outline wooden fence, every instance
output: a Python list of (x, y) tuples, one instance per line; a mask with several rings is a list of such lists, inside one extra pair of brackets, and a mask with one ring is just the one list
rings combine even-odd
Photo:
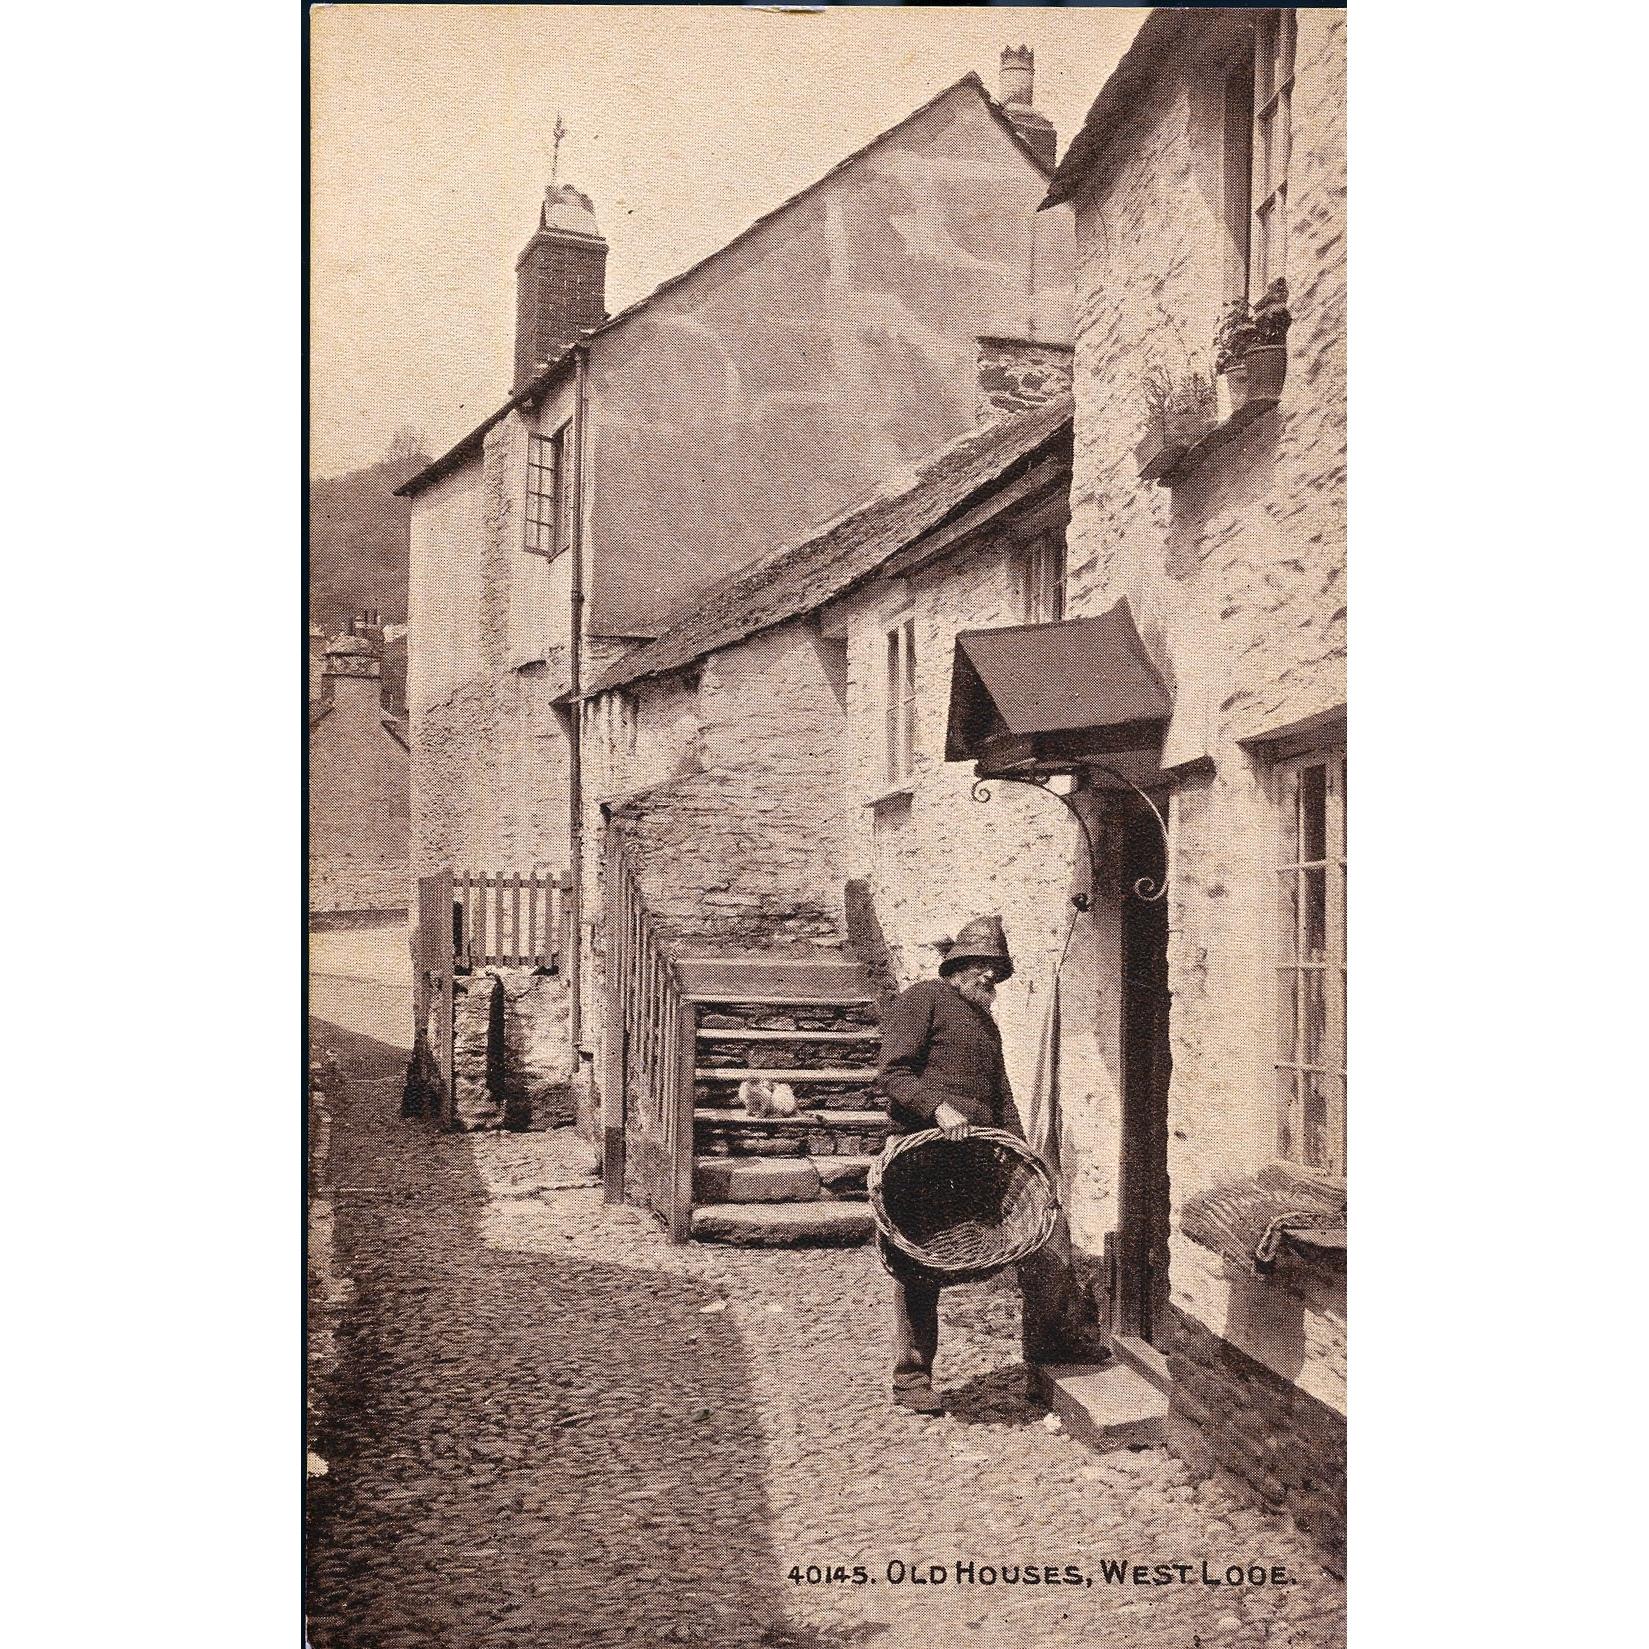
[(455, 966), (470, 969), (489, 966), (520, 966), (562, 970), (572, 954), (570, 925), (572, 873), (463, 871), (449, 874), (452, 917), (452, 941)]
[(631, 860), (615, 832), (609, 841), (605, 897), (607, 1002), (604, 1073), (605, 1193), (608, 1201), (635, 1200), (661, 1218), (673, 1242), (684, 1242), (690, 1234), (694, 1136), (694, 1008), (682, 999), (676, 972), (646, 910)]

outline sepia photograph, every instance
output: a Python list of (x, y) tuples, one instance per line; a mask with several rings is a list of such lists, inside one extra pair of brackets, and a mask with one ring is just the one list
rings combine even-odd
[(339, 4), (306, 12), (306, 1032), (303, 1614), (311, 1649), (1340, 1649), (1347, 1639), (1347, 18), (1343, 8)]

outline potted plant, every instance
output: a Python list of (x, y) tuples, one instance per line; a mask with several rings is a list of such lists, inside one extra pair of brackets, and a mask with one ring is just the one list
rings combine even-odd
[(1168, 408), (1176, 388), (1172, 375), (1158, 363), (1148, 369), (1142, 381), (1140, 394), (1145, 416), (1145, 431), (1135, 450), (1141, 479), (1153, 479), (1172, 467), (1183, 454), (1184, 444), (1175, 445), (1170, 442)]
[(1167, 401), (1165, 424), (1169, 444), (1188, 448), (1200, 441), (1212, 428), (1215, 420), (1215, 391), (1211, 380), (1193, 369), (1175, 383)]
[(1248, 370), (1246, 357), (1255, 341), (1254, 325), (1246, 297), (1239, 296), (1230, 301), (1223, 312), (1214, 337), (1214, 370), (1222, 386), (1227, 404), (1226, 417), (1241, 410), (1247, 399)]
[(1285, 278), (1279, 277), (1270, 284), (1253, 310), (1252, 323), (1254, 337), (1246, 356), (1248, 371), (1247, 395), (1250, 399), (1274, 402), (1280, 397), (1286, 374), (1286, 339), (1292, 318), (1287, 302), (1288, 295)]

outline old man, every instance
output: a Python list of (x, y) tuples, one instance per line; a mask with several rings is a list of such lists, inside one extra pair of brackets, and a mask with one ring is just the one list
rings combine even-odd
[[(953, 1138), (964, 1138), (972, 1126), (997, 1127), (1025, 1137), (1004, 1066), (1001, 1037), (992, 1012), (996, 984), (1012, 976), (1013, 966), (1000, 918), (992, 916), (969, 921), (943, 949), (937, 978), (915, 983), (897, 997), (885, 1014), (877, 1089), (886, 1103), (894, 1136), (937, 1127)], [(893, 1375), (893, 1401), (922, 1413), (940, 1413), (943, 1406), (932, 1387), (932, 1368), (937, 1348), (939, 1285), (882, 1239), (882, 1254), (894, 1278), (895, 1361)]]

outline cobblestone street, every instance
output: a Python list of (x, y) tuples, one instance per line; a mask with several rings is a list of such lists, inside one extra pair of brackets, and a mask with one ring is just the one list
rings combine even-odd
[[(758, 1252), (668, 1243), (642, 1215), (601, 1205), (588, 1150), (568, 1133), (447, 1136), (398, 1117), (403, 1051), (317, 1021), (314, 1056), (325, 1069), (312, 1110), (310, 1640), (316, 1649), (474, 1649), (617, 1645), (794, 1646), (1254, 1646), (1330, 1649), (1343, 1641), (1343, 1589), (1283, 1519), (1251, 1509), (1218, 1482), (1197, 1486), (1161, 1447), (1097, 1455), (1044, 1425), (1044, 1411), (1024, 1398), (1014, 1294), (979, 1288), (946, 1293), (938, 1381), (952, 1412), (935, 1420), (892, 1409), (886, 1398), (887, 1283), (871, 1250)], [(1099, 1566), (1107, 1558), (1136, 1563), (1282, 1564), (1293, 1585), (1108, 1585)], [(1094, 1584), (958, 1584), (958, 1563), (1074, 1566)], [(863, 1565), (870, 1583), (789, 1581), (789, 1570)], [(890, 1582), (889, 1562), (948, 1566), (944, 1583)]]

